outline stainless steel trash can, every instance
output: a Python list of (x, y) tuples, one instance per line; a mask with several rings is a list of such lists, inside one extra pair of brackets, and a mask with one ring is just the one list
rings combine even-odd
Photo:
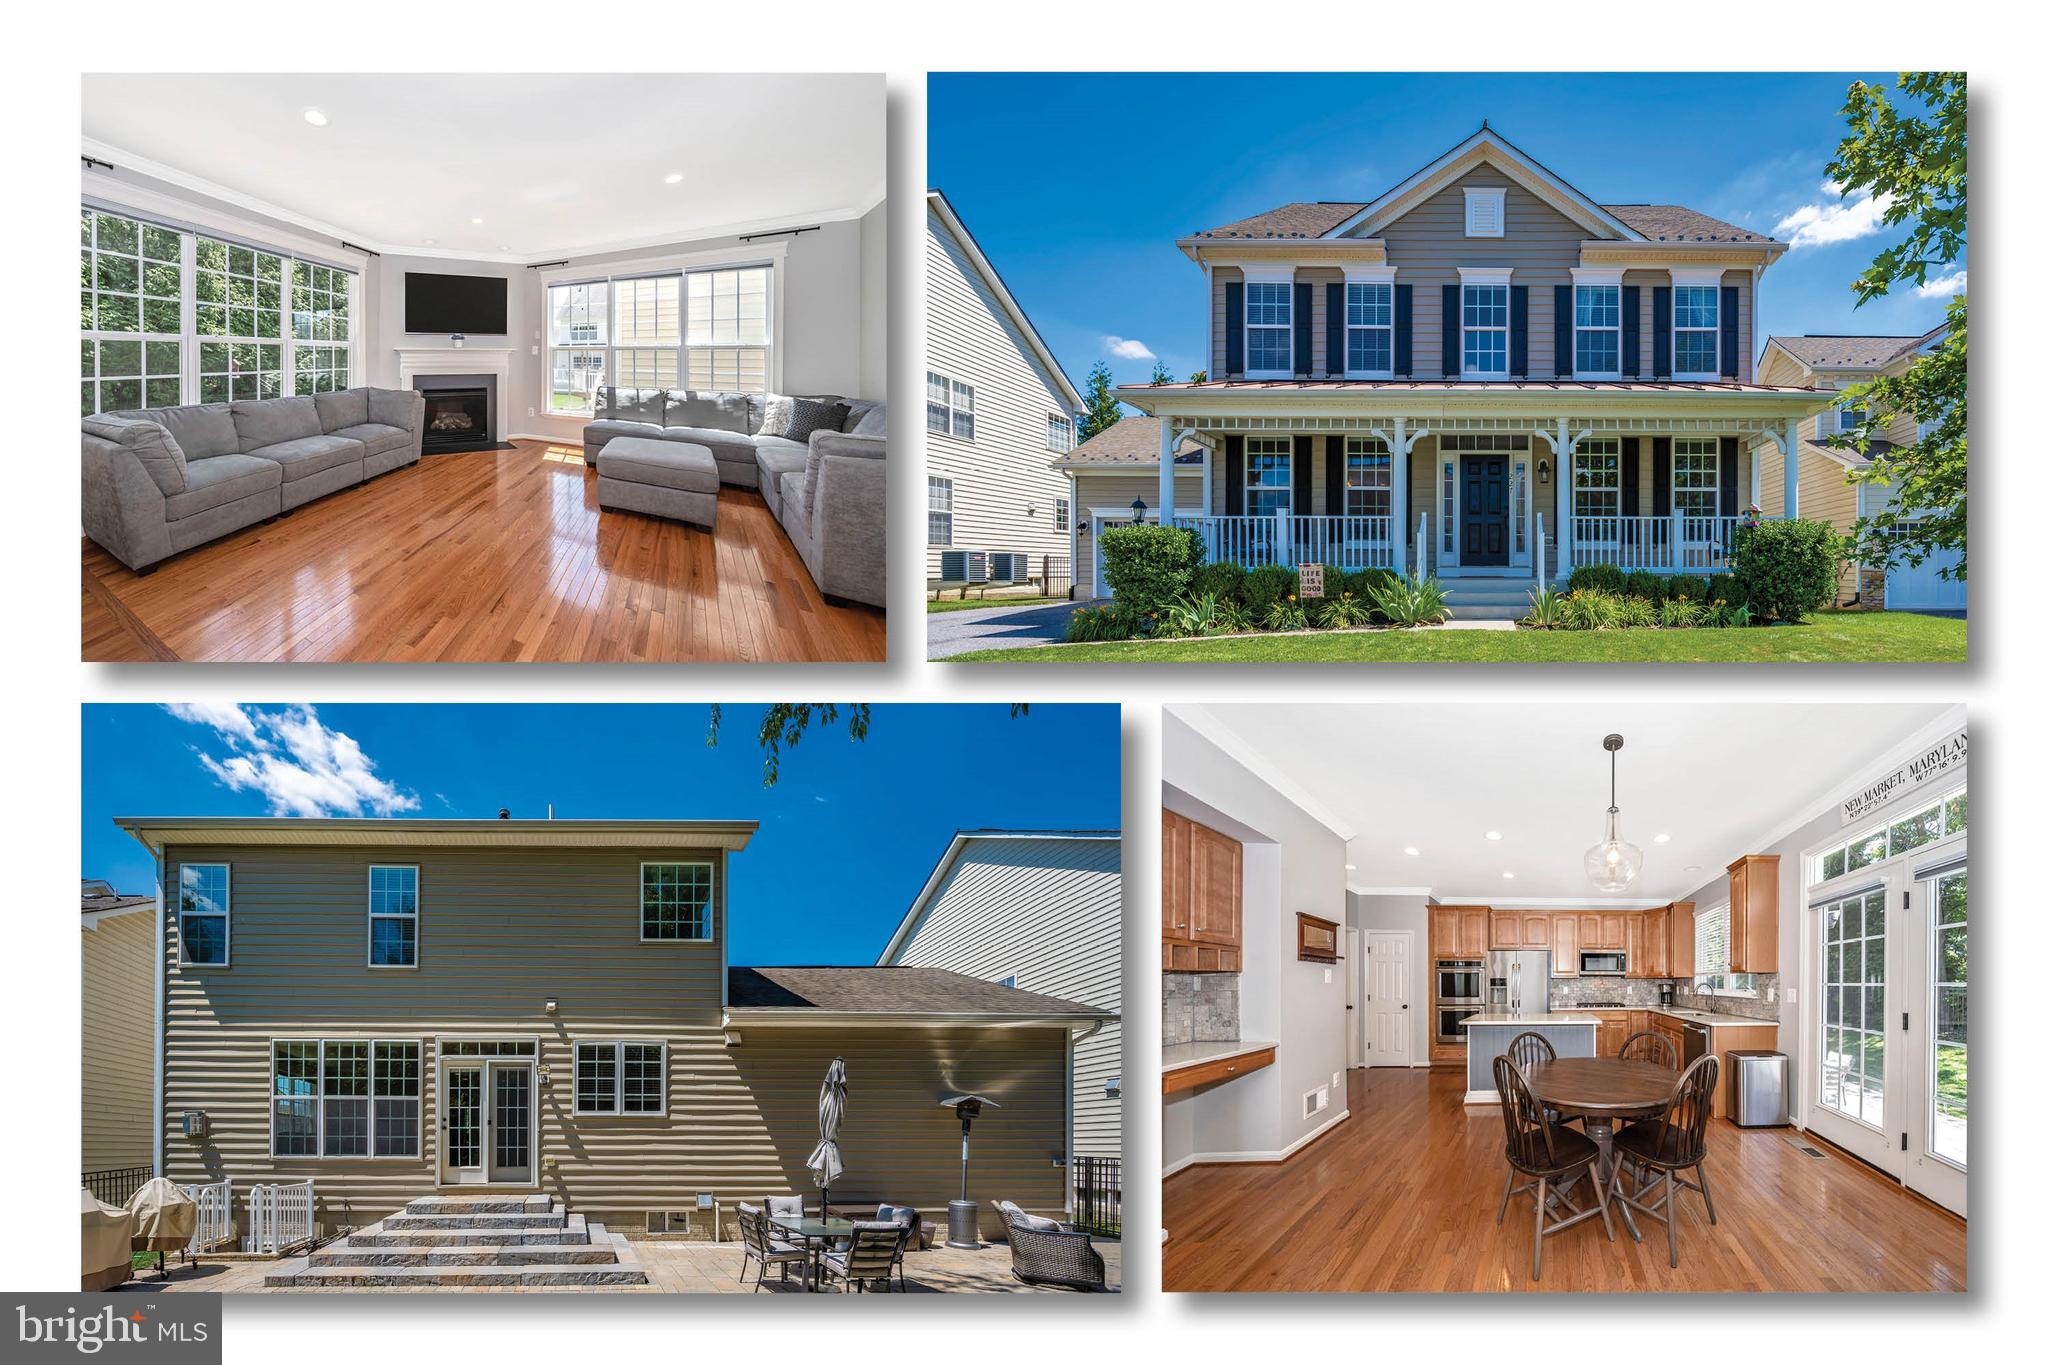
[(1731, 1123), (1744, 1127), (1789, 1126), (1789, 1058), (1781, 1052), (1762, 1050), (1731, 1050), (1725, 1054), (1733, 1071)]

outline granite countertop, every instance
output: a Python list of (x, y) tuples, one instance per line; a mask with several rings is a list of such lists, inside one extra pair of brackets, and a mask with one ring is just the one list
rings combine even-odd
[(1249, 1040), (1198, 1041), (1197, 1042), (1162, 1046), (1162, 1070), (1169, 1072), (1187, 1067), (1245, 1055), (1266, 1049), (1277, 1049), (1277, 1043), (1271, 1041)]
[(1577, 1010), (1605, 1013), (1625, 1013), (1640, 1012), (1656, 1014), (1709, 1027), (1779, 1027), (1778, 1021), (1730, 1013), (1701, 1011), (1655, 1006), (1635, 1006), (1623, 1004), (1582, 1004), (1572, 1007)]
[(1579, 1025), (1598, 1026), (1599, 1020), (1588, 1013), (1578, 1012), (1554, 1012), (1537, 1014), (1482, 1013), (1469, 1016), (1461, 1021), (1461, 1027), (1532, 1025)]

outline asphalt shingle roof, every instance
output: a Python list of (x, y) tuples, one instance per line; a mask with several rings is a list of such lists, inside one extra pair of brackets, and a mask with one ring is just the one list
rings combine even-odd
[(1770, 338), (1804, 365), (1818, 369), (1839, 366), (1866, 367), (1887, 364), (1921, 341), (1920, 336), (1856, 336), (1808, 335), (1804, 336), (1780, 336)]
[(95, 879), (81, 879), (81, 913), (85, 914), (154, 904), (154, 895), (125, 895), (114, 891), (109, 883)]
[[(1600, 207), (1652, 241), (1767, 243), (1775, 239), (1677, 205), (1609, 204)], [(1206, 238), (1273, 239), (1321, 237), (1368, 206), (1369, 202), (1296, 202), (1194, 235)]]
[[(1157, 468), (1160, 418), (1127, 414), (1122, 419), (1053, 462), (1054, 467), (1119, 464)], [(1200, 464), (1202, 446), (1191, 438), (1184, 439), (1175, 456), (1175, 464)]]
[(997, 984), (944, 969), (925, 967), (776, 966), (728, 968), (728, 1002), (731, 1008), (810, 1009), (834, 1013), (1068, 1015), (1085, 1018), (1102, 1016), (1103, 1012), (1091, 1006)]

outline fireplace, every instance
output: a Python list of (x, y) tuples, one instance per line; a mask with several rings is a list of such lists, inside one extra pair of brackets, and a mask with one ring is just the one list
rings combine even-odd
[(421, 452), (428, 454), (493, 448), (497, 444), (496, 421), (496, 382), (494, 375), (416, 375), (412, 383), (425, 399)]

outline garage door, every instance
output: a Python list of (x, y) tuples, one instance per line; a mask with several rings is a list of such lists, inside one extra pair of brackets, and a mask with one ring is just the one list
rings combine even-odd
[(1942, 577), (1942, 569), (1955, 565), (1958, 557), (1952, 552), (1941, 552), (1930, 556), (1919, 565), (1896, 565), (1886, 573), (1885, 604), (1888, 609), (1907, 610), (1964, 610), (1967, 605), (1967, 584), (1965, 580)]

